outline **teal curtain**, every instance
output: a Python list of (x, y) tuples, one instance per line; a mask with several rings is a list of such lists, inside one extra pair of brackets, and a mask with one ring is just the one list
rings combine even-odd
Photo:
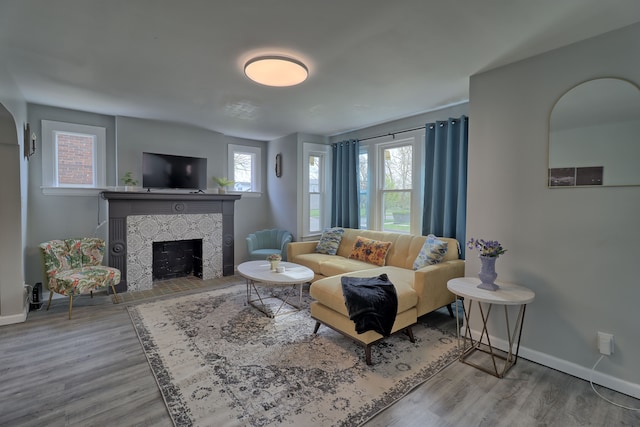
[(359, 185), (358, 181), (359, 151), (359, 143), (356, 139), (332, 144), (332, 180), (331, 227), (359, 228)]
[(422, 229), (422, 235), (433, 234), (437, 236), (456, 238), (460, 244), (462, 259), (465, 255), (466, 223), (467, 165), (468, 147), (468, 117), (463, 116), (459, 118), (451, 118), (446, 121), (441, 121), (426, 124), (425, 147), (425, 186)]

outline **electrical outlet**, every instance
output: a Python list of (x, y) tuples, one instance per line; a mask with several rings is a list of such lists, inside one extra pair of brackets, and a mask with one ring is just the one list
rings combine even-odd
[(614, 336), (611, 334), (600, 332), (597, 333), (598, 341), (598, 348), (601, 354), (609, 356), (614, 352)]

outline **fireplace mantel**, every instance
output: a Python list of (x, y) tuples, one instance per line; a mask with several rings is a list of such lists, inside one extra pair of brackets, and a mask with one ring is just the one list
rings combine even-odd
[(240, 194), (202, 194), (163, 192), (130, 192), (104, 191), (101, 196), (108, 201), (109, 233), (108, 241), (109, 261), (109, 266), (117, 268), (121, 271), (121, 282), (116, 288), (118, 292), (127, 291), (127, 217), (134, 215), (178, 215), (201, 214), (222, 214), (222, 274), (226, 276), (234, 274), (234, 202), (241, 198)]

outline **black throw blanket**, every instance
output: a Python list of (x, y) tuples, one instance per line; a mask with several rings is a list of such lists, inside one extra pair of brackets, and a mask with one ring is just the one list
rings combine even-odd
[(342, 277), (341, 282), (346, 306), (349, 313), (349, 318), (354, 321), (356, 331), (360, 334), (372, 329), (384, 336), (390, 336), (398, 308), (398, 301), (395, 287), (389, 280), (386, 274), (382, 274), (376, 277)]

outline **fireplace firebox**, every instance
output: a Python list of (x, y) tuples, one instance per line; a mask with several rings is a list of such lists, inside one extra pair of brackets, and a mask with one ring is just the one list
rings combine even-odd
[(153, 281), (182, 277), (194, 276), (202, 279), (202, 239), (191, 239), (189, 240), (154, 242), (152, 244), (153, 257), (152, 266), (152, 277)]

